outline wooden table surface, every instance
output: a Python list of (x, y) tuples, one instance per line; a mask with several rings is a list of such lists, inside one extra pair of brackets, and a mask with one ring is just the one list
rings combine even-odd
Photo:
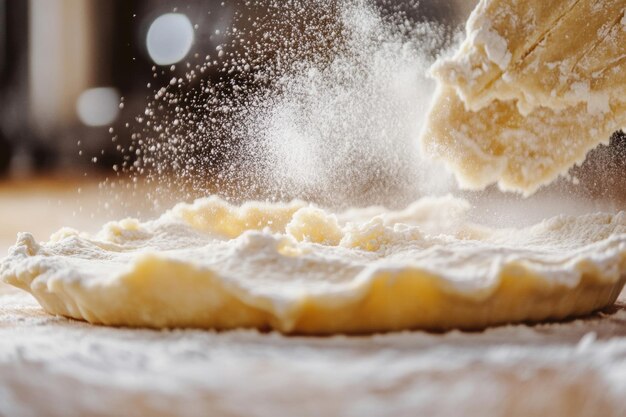
[[(443, 334), (408, 332), (362, 337), (287, 337), (273, 333), (266, 334), (246, 330), (220, 333), (194, 330), (157, 331), (141, 329), (107, 328), (47, 315), (30, 295), (3, 285), (0, 289), (0, 416), (68, 416), (72, 415), (189, 416), (333, 416), (337, 415), (442, 416), (622, 416), (626, 415), (626, 293), (614, 308), (585, 319), (537, 326), (507, 326), (474, 333), (450, 332)], [(78, 195), (76, 184), (54, 185), (44, 182), (30, 182), (15, 186), (0, 185), (0, 247), (3, 251), (13, 242), (16, 231), (34, 231), (41, 241), (61, 226), (72, 226), (84, 230), (96, 230), (107, 216), (98, 214), (98, 185), (86, 183)]]

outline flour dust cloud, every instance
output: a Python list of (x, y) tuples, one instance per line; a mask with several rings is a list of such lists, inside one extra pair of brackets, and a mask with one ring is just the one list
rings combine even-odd
[[(214, 32), (223, 41), (216, 48), (204, 51), (199, 44), (186, 66), (185, 77), (172, 76), (168, 83), (153, 91), (144, 113), (134, 118), (130, 145), (117, 147), (124, 155), (125, 163), (115, 167), (119, 180), (109, 181), (112, 185), (129, 177), (136, 185), (140, 179), (152, 185), (145, 192), (157, 209), (164, 196), (188, 199), (214, 193), (235, 200), (251, 199), (284, 200), (298, 198), (333, 207), (376, 204), (402, 206), (425, 194), (439, 194), (451, 187), (452, 181), (442, 168), (420, 157), (417, 140), (434, 88), (434, 82), (427, 77), (427, 70), (440, 52), (450, 46), (453, 32), (420, 16), (421, 6), (412, 0), (400, 5), (360, 0), (301, 0), (269, 1), (230, 3), (234, 11), (231, 26)], [(153, 72), (167, 75), (167, 69), (154, 67)]]

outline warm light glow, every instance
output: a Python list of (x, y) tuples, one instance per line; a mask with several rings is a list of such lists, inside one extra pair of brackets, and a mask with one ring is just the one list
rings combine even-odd
[(183, 14), (177, 13), (169, 13), (160, 16), (152, 23), (148, 31), (147, 38), (147, 50), (152, 60), (159, 65), (170, 65), (178, 62), (186, 56), (191, 48), (194, 38), (193, 27), (188, 17)]

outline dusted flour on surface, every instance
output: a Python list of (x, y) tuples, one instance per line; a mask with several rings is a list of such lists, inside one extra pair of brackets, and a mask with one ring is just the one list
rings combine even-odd
[(270, 328), (289, 333), (358, 333), (417, 328), (430, 329), (477, 328), (509, 322), (555, 319), (586, 314), (613, 303), (623, 286), (626, 269), (626, 214), (600, 214), (577, 217), (558, 217), (525, 229), (494, 229), (471, 224), (464, 219), (468, 204), (452, 197), (420, 200), (402, 211), (392, 212), (379, 208), (335, 214), (301, 202), (287, 204), (249, 203), (236, 207), (214, 197), (178, 205), (157, 220), (143, 223), (130, 219), (106, 225), (95, 237), (67, 229), (54, 234), (49, 242), (38, 244), (30, 234), (22, 234), (0, 267), (1, 279), (32, 293), (49, 313), (110, 325), (230, 329), (240, 327)]
[(423, 137), (424, 148), (431, 154), (446, 160), (464, 187), (479, 189), (497, 181), (502, 189), (532, 193), (540, 186), (550, 182), (572, 166), (583, 161), (588, 151), (599, 144), (608, 142), (611, 134), (626, 125), (626, 33), (623, 24), (626, 0), (597, 1), (587, 0), (560, 0), (555, 2), (482, 0), (468, 20), (466, 38), (456, 55), (436, 64), (431, 71), (441, 83)]

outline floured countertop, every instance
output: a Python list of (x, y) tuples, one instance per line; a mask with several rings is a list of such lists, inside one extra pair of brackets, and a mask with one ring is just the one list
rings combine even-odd
[[(47, 315), (29, 294), (3, 285), (0, 289), (0, 416), (134, 415), (225, 416), (339, 415), (456, 416), (461, 409), (464, 416), (525, 416), (538, 413), (553, 416), (620, 416), (626, 414), (626, 292), (613, 309), (586, 319), (551, 325), (502, 327), (475, 333), (448, 332), (443, 334), (408, 332), (362, 337), (286, 337), (278, 334), (249, 331), (216, 332), (191, 330), (161, 331), (101, 327)], [(0, 190), (0, 203), (15, 213), (32, 204), (33, 195), (46, 196), (48, 219), (38, 224), (26, 224), (17, 217), (3, 225), (2, 240), (13, 241), (13, 228), (27, 227), (45, 239), (48, 226), (54, 231), (62, 222), (77, 226), (88, 223), (88, 216), (69, 219), (61, 217), (75, 197), (75, 187), (53, 190), (37, 186), (22, 194)], [(81, 198), (86, 214), (95, 194), (86, 186)], [(571, 206), (571, 211), (595, 211), (596, 207)], [(558, 210), (566, 209), (562, 201)]]
[(0, 415), (21, 416), (113, 415), (190, 416), (252, 416), (335, 415), (452, 416), (463, 410), (463, 416), (526, 416), (538, 412), (552, 416), (622, 416), (626, 410), (626, 297), (612, 310), (584, 320), (552, 325), (502, 327), (478, 333), (431, 334), (420, 332), (394, 333), (369, 337), (287, 337), (274, 333), (263, 334), (253, 331), (212, 332), (208, 331), (161, 331), (106, 328), (46, 315), (29, 295), (3, 286), (0, 295)]

